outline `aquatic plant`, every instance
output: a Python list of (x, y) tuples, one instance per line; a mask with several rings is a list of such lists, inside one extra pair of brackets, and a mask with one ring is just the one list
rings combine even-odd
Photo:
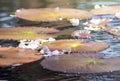
[(72, 52), (97, 52), (105, 49), (108, 48), (109, 45), (103, 42), (94, 42), (82, 43), (85, 41), (81, 40), (77, 40), (71, 39), (72, 40), (65, 39), (67, 40), (63, 39), (65, 40), (58, 40), (51, 42), (49, 42), (42, 44), (48, 46), (49, 49), (54, 50), (60, 50), (60, 51), (64, 50), (68, 48), (70, 48)]
[(87, 12), (87, 11), (75, 9), (65, 8), (41, 8), (39, 9), (22, 9), (16, 10), (15, 14), (16, 16), (17, 17), (25, 20), (34, 21), (57, 21), (61, 18), (69, 19), (74, 18), (80, 19), (84, 19), (88, 18), (92, 16), (93, 15)]
[(32, 62), (38, 60), (42, 58), (42, 55), (38, 52), (36, 50), (26, 49), (15, 47), (0, 47), (0, 57), (1, 55), (0, 60), (0, 66), (12, 65), (17, 64), (22, 64)]
[(100, 8), (90, 10), (90, 13), (93, 13), (94, 15), (107, 14), (116, 14), (114, 13), (119, 12), (119, 10), (120, 6), (108, 6)]
[[(59, 32), (59, 30), (53, 28), (49, 28), (35, 27), (14, 27), (10, 28), (0, 28), (0, 39), (12, 39), (16, 40), (25, 39), (35, 39), (39, 38), (44, 39), (51, 37), (55, 37), (57, 35), (51, 33), (53, 33)], [(49, 34), (50, 33), (52, 34)]]
[[(71, 39), (65, 39), (61, 40), (55, 40), (57, 41), (43, 43), (43, 47), (45, 45), (49, 47), (51, 48), (49, 49), (59, 49), (59, 50), (63, 48), (63, 49), (69, 47), (69, 46), (74, 47), (74, 45), (75, 45), (79, 46), (82, 41), (83, 43), (83, 40), (79, 40)], [(54, 48), (52, 48), (51, 44), (52, 45), (54, 46), (52, 47), (57, 46)], [(59, 45), (59, 46), (58, 47), (58, 45)], [(62, 46), (62, 47), (61, 48), (61, 46)]]
[[(84, 54), (80, 55), (82, 54), (65, 54), (67, 55), (54, 56), (46, 58), (41, 62), (41, 64), (44, 68), (49, 70), (62, 72), (69, 73), (101, 73), (108, 72), (119, 71), (120, 69), (120, 63), (119, 58), (120, 60), (120, 57), (106, 58), (102, 58), (102, 59), (100, 58), (90, 57), (91, 54), (88, 53), (86, 56), (85, 52)], [(93, 56), (98, 55), (96, 54), (94, 55), (93, 53)], [(88, 54), (90, 56), (87, 56)], [(117, 62), (115, 61), (119, 61), (119, 62)]]

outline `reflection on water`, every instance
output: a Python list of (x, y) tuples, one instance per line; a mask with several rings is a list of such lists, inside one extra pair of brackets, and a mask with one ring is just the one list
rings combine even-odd
[[(17, 22), (18, 20), (18, 19), (14, 17), (10, 17), (10, 14), (14, 14), (15, 10), (21, 8), (37, 8), (54, 7), (60, 7), (75, 8), (89, 10), (94, 7), (94, 5), (98, 4), (103, 5), (116, 5), (120, 4), (120, 0), (63, 0), (65, 1), (61, 0), (0, 0), (0, 27), (9, 27), (18, 26)], [(79, 75), (73, 76), (74, 75), (69, 75), (58, 73), (53, 72), (45, 70), (39, 65), (39, 62), (36, 63), (30, 64), (23, 66), (19, 67), (21, 68), (13, 69), (15, 70), (13, 75), (19, 75), (17, 80), (15, 76), (11, 81), (22, 81), (23, 78), (26, 81), (33, 81), (37, 79), (39, 79), (36, 81), (50, 81), (49, 79), (51, 79), (51, 81), (119, 81), (117, 80), (120, 79), (119, 74), (105, 75), (100, 75), (95, 77), (88, 75), (86, 79), (84, 76)], [(113, 36), (106, 34), (108, 33), (98, 34), (100, 33), (94, 34), (93, 32), (93, 37), (95, 37), (93, 41), (103, 41), (107, 43), (112, 45), (110, 48), (102, 52), (110, 56), (116, 54), (117, 57), (120, 53), (119, 46), (120, 48), (119, 40), (118, 42), (114, 42), (117, 41)], [(110, 23), (109, 23), (108, 26), (112, 24)], [(112, 17), (113, 17), (113, 15), (109, 15)], [(119, 21), (117, 21), (118, 23), (119, 25)], [(109, 41), (108, 39), (109, 37)], [(0, 77), (1, 79), (1, 75)]]

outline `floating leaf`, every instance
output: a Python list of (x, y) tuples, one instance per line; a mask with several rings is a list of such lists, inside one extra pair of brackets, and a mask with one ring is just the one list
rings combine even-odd
[(38, 52), (34, 50), (28, 49), (19, 48), (13, 47), (0, 47), (0, 57), (1, 55), (0, 60), (0, 66), (3, 66), (16, 64), (20, 64), (32, 62), (38, 60), (42, 58), (42, 55)]
[(89, 12), (94, 14), (94, 15), (107, 14), (116, 14), (114, 13), (119, 12), (119, 10), (120, 6), (109, 6), (101, 8), (93, 9)]
[[(94, 56), (98, 55), (96, 54), (89, 54), (89, 52), (86, 56), (86, 54), (67, 54), (58, 56), (54, 56), (46, 58), (41, 62), (41, 65), (45, 68), (49, 70), (62, 72), (71, 73), (102, 73), (106, 72), (119, 71), (120, 69), (120, 60), (119, 62), (120, 57), (106, 58), (95, 58)], [(93, 57), (89, 57), (91, 56), (89, 55), (93, 55)], [(87, 56), (88, 54), (89, 56)]]
[[(24, 39), (35, 39), (39, 38), (44, 39), (51, 37), (55, 37), (57, 35), (51, 33), (55, 33), (59, 31), (58, 30), (53, 28), (49, 28), (35, 27), (13, 27), (11, 28), (0, 28), (0, 39), (13, 39), (17, 40)], [(52, 34), (49, 34), (50, 33)]]
[(64, 18), (69, 19), (73, 18), (82, 19), (88, 18), (92, 16), (93, 15), (88, 12), (83, 10), (74, 9), (64, 8), (41, 8), (39, 9), (22, 9), (16, 10), (16, 13), (15, 13), (17, 17), (25, 20), (32, 21), (56, 21), (60, 18)]
[(103, 42), (95, 42), (81, 43), (84, 41), (80, 40), (69, 40), (65, 39), (67, 40), (58, 40), (51, 42), (49, 42), (42, 44), (48, 46), (49, 49), (54, 50), (64, 50), (68, 48), (71, 48), (71, 51), (74, 52), (96, 52), (106, 49), (109, 45)]

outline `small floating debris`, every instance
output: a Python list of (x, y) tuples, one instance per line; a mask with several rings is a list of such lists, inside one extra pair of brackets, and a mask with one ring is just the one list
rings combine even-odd
[(41, 54), (46, 57), (51, 56), (62, 55), (63, 53), (57, 50), (55, 50), (51, 51), (47, 46), (43, 46), (43, 47), (40, 51)]
[(0, 47), (0, 66), (4, 66), (18, 64), (22, 64), (32, 62), (38, 60), (39, 60), (43, 57), (42, 56), (38, 51), (29, 49), (25, 49), (16, 47)]
[(70, 23), (74, 26), (79, 26), (80, 24), (80, 20), (78, 19), (71, 19), (67, 20), (71, 22)]
[(120, 12), (116, 12), (115, 15), (115, 17), (120, 18)]
[(29, 40), (20, 40), (20, 42), (18, 46), (20, 48), (26, 48), (34, 50), (39, 49), (40, 45), (44, 43), (45, 42), (55, 41), (55, 39), (51, 37), (47, 40), (48, 39), (43, 39)]
[(110, 18), (105, 19), (107, 18), (97, 18), (95, 19), (91, 19), (89, 22), (92, 24), (98, 25), (102, 25), (104, 26), (109, 22), (113, 20)]
[(71, 36), (76, 38), (77, 37), (79, 39), (91, 38), (91, 34), (90, 36), (91, 31), (87, 30), (78, 30), (74, 31), (71, 35)]
[(85, 30), (98, 31), (104, 31), (106, 29), (106, 25), (111, 21), (113, 20), (111, 18), (105, 19), (107, 18), (95, 18), (93, 19), (92, 19), (87, 22), (86, 22), (82, 24), (86, 27), (84, 27)]
[(110, 27), (106, 29), (106, 31), (115, 36), (120, 37), (120, 29)]
[[(82, 54), (68, 54), (57, 56), (52, 56), (44, 59), (40, 64), (45, 68), (49, 70), (62, 72), (69, 73), (87, 73), (85, 74), (92, 73), (103, 73), (108, 72), (119, 71), (120, 69), (120, 60), (119, 62), (120, 57), (106, 58), (98, 58), (101, 56), (99, 56), (100, 54), (99, 53), (95, 54), (89, 54), (89, 53), (87, 54), (83, 53), (85, 54), (80, 55)], [(97, 58), (96, 56), (97, 54)]]
[(94, 8), (95, 9), (104, 8), (108, 6), (103, 5), (95, 5)]
[(18, 46), (20, 48), (25, 48), (32, 49), (33, 50), (38, 49), (38, 48), (40, 44), (40, 40), (20, 40), (20, 42)]

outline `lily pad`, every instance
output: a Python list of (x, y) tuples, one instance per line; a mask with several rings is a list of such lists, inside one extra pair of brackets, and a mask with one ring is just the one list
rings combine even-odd
[(94, 9), (93, 8), (90, 12), (94, 14), (95, 15), (108, 14), (114, 14), (118, 12), (119, 12), (119, 10), (120, 6), (108, 6), (106, 7)]
[(70, 19), (71, 18), (84, 19), (88, 18), (92, 16), (92, 14), (86, 11), (82, 10), (75, 9), (65, 8), (41, 8), (39, 9), (22, 9), (16, 10), (16, 14), (15, 12), (16, 17), (26, 20), (31, 21), (58, 21), (59, 18), (63, 18)]
[[(103, 73), (108, 72), (119, 71), (120, 69), (120, 60), (119, 62), (120, 57), (106, 58), (107, 59), (103, 58), (102, 59), (100, 58), (94, 58), (89, 56), (87, 57), (86, 55), (82, 54), (83, 55), (77, 54), (70, 54), (66, 55), (54, 56), (46, 58), (41, 62), (41, 65), (45, 68), (49, 70), (62, 72), (69, 73)], [(95, 53), (94, 57), (96, 55)]]
[(64, 50), (70, 48), (72, 52), (97, 52), (105, 49), (109, 47), (109, 45), (103, 42), (93, 42), (83, 43), (83, 40), (77, 40), (71, 39), (73, 40), (69, 40), (65, 39), (67, 40), (58, 40), (51, 42), (49, 42), (42, 44), (48, 46), (49, 49), (54, 50), (61, 50), (59, 51)]
[(22, 64), (32, 62), (38, 60), (40, 60), (42, 57), (42, 55), (38, 52), (34, 50), (28, 49), (19, 48), (15, 47), (0, 47), (0, 66), (12, 65), (17, 64)]
[[(51, 37), (56, 37), (56, 35), (51, 33), (55, 33), (60, 31), (58, 30), (53, 28), (49, 28), (35, 27), (14, 27), (10, 28), (0, 28), (0, 39), (12, 39), (16, 40), (25, 39), (35, 39), (39, 38), (44, 39)], [(49, 34), (50, 33), (52, 34)]]

